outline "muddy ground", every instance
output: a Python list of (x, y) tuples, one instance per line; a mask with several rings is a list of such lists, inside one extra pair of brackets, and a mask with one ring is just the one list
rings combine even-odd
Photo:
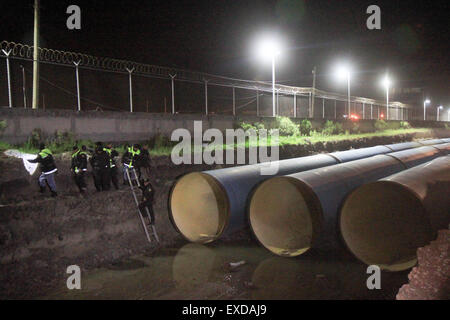
[[(59, 196), (55, 199), (37, 192), (36, 175), (30, 176), (23, 168), (22, 160), (0, 155), (0, 299), (40, 298), (45, 299), (230, 299), (394, 299), (400, 287), (407, 282), (407, 273), (382, 273), (382, 290), (368, 290), (366, 286), (367, 275), (365, 267), (344, 251), (333, 254), (312, 251), (296, 259), (276, 258), (258, 245), (251, 235), (248, 229), (208, 246), (189, 245), (175, 230), (168, 219), (167, 204), (168, 193), (176, 178), (187, 172), (213, 169), (221, 166), (193, 165), (173, 165), (169, 157), (154, 158), (151, 179), (156, 189), (155, 208), (158, 234), (162, 241), (158, 244), (147, 242), (140, 224), (129, 188), (122, 185), (120, 191), (94, 192), (92, 177), (87, 178), (89, 191), (86, 197), (80, 196), (72, 180), (69, 169), (70, 155), (57, 156)], [(319, 152), (327, 152), (407, 141), (425, 136), (402, 135), (313, 145), (284, 147), (280, 151), (281, 159), (308, 155)], [(68, 291), (65, 284), (67, 278), (66, 267), (73, 264), (80, 265), (82, 272), (82, 291)], [(224, 267), (227, 262), (246, 261), (246, 263), (233, 272)], [(433, 132), (433, 137), (445, 137), (449, 131)]]

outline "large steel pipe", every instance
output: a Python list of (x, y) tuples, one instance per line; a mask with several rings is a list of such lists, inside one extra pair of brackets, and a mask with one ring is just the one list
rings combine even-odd
[(417, 141), (421, 144), (425, 146), (440, 144), (447, 142), (449, 142), (442, 139), (428, 139), (430, 140), (425, 140)]
[(425, 163), (438, 157), (447, 154), (445, 149), (439, 149), (439, 145), (432, 146), (425, 146), (413, 149), (409, 149), (397, 152), (386, 154), (389, 156), (396, 158), (404, 164), (406, 168), (411, 168), (421, 164)]
[(442, 144), (439, 144), (432, 146), (440, 150), (443, 155), (449, 155), (450, 153), (450, 143), (446, 143)]
[[(239, 229), (246, 225), (246, 209), (248, 196), (253, 188), (259, 183), (274, 176), (267, 176), (261, 175), (261, 168), (266, 164), (256, 164), (187, 174), (176, 181), (169, 195), (168, 204), (170, 219), (176, 230), (182, 234), (187, 240), (198, 243), (207, 243), (213, 241), (226, 234)], [(278, 161), (279, 170), (277, 176), (289, 174), (337, 164), (337, 163), (351, 161), (410, 147), (416, 147), (421, 144), (411, 143), (401, 143), (392, 145), (372, 147), (318, 155)]]
[(346, 195), (359, 186), (388, 176), (406, 169), (421, 162), (424, 162), (439, 156), (439, 151), (432, 147), (422, 147), (420, 148), (391, 153), (387, 155), (379, 155), (368, 158), (280, 177), (275, 177), (263, 182), (258, 186), (250, 197), (248, 211), (251, 228), (254, 234), (261, 244), (272, 252), (278, 255), (291, 257), (300, 255), (312, 247), (335, 248), (337, 244), (337, 224), (338, 210)]
[[(245, 212), (247, 197), (252, 188), (258, 183), (273, 176), (261, 175), (262, 164), (256, 164), (230, 168), (190, 173), (180, 178), (171, 190), (169, 197), (169, 213), (174, 227), (189, 241), (200, 243), (207, 243), (215, 240), (225, 233), (233, 231), (245, 225)], [(278, 161), (279, 169), (277, 175), (283, 175), (315, 168), (333, 165), (339, 162), (329, 155), (321, 154), (313, 156)]]
[[(191, 173), (180, 178), (174, 185), (169, 195), (169, 216), (174, 226), (187, 240), (198, 243), (206, 243), (211, 242), (223, 235), (239, 229), (246, 225), (246, 209), (248, 196), (253, 188), (259, 183), (272, 177), (261, 175), (261, 168), (266, 164), (258, 164), (230, 168)], [(331, 154), (324, 154), (278, 161), (278, 171), (277, 176), (289, 174), (337, 164), (337, 163), (344, 162), (389, 152), (392, 149), (382, 146), (372, 147), (338, 152)]]
[(440, 229), (447, 229), (450, 222), (450, 156), (444, 156), (427, 163), (362, 186), (351, 193), (343, 204), (340, 215), (340, 230), (345, 243), (351, 252), (361, 261), (370, 265), (378, 265), (385, 270), (398, 271), (408, 269), (416, 264), (416, 253), (418, 248), (425, 245), (435, 238), (435, 232)]
[(401, 151), (403, 150), (415, 148), (423, 146), (423, 145), (416, 141), (411, 141), (413, 142), (407, 142), (394, 144), (386, 145), (385, 146), (389, 148), (392, 152)]

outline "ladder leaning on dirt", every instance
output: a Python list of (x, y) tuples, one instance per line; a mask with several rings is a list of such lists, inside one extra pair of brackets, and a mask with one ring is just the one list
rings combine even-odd
[[(150, 236), (153, 235), (157, 242), (159, 242), (159, 238), (157, 234), (155, 226), (152, 224), (150, 224), (151, 220), (151, 217), (149, 211), (147, 207), (145, 207), (145, 211), (149, 222), (149, 224), (146, 224), (143, 214), (139, 208), (139, 202), (137, 198), (135, 190), (136, 190), (132, 180), (131, 181), (130, 172), (128, 171), (132, 170), (134, 178), (135, 181), (138, 188), (140, 187), (140, 183), (137, 177), (134, 167), (128, 168), (127, 166), (126, 171), (126, 173), (131, 190), (137, 207), (138, 213), (148, 241), (151, 243), (152, 241)], [(152, 231), (151, 235), (150, 233), (148, 227), (151, 227)]]

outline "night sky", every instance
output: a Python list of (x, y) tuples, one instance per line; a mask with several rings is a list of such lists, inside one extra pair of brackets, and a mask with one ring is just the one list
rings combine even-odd
[[(165, 66), (177, 67), (227, 76), (248, 79), (271, 80), (270, 65), (263, 65), (252, 56), (251, 46), (253, 38), (262, 30), (277, 30), (286, 40), (286, 48), (278, 64), (277, 77), (280, 83), (299, 86), (311, 86), (312, 81), (311, 70), (316, 65), (318, 69), (317, 88), (345, 93), (345, 85), (337, 83), (331, 75), (335, 63), (343, 59), (351, 61), (357, 73), (352, 87), (354, 95), (364, 95), (375, 98), (383, 98), (383, 91), (379, 84), (379, 78), (388, 70), (394, 79), (396, 87), (423, 87), (434, 105), (443, 104), (450, 107), (450, 30), (449, 25), (450, 1), (416, 1), (278, 0), (252, 0), (136, 1), (45, 1), (41, 2), (41, 46), (50, 48), (74, 51)], [(0, 39), (32, 44), (33, 16), (32, 0), (2, 1), (0, 5), (1, 21)], [(81, 30), (67, 30), (66, 25), (66, 9), (71, 3), (81, 6), (82, 22)], [(366, 26), (366, 8), (373, 3), (381, 7), (382, 30), (368, 30)]]

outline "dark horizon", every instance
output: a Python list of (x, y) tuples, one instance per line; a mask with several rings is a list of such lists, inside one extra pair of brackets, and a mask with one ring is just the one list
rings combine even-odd
[[(74, 2), (63, 0), (55, 3), (41, 2), (41, 47), (86, 53), (96, 56), (109, 57), (163, 66), (174, 67), (244, 79), (271, 80), (270, 66), (259, 63), (251, 53), (251, 43), (260, 30), (278, 30), (287, 40), (287, 49), (277, 67), (277, 83), (298, 86), (310, 87), (312, 83), (311, 69), (317, 65), (317, 88), (345, 93), (345, 85), (336, 83), (331, 74), (334, 64), (341, 59), (351, 60), (356, 71), (355, 79), (352, 85), (352, 94), (379, 99), (385, 98), (379, 80), (387, 70), (393, 76), (395, 88), (423, 88), (426, 96), (432, 98), (432, 106), (441, 104), (446, 107), (450, 105), (449, 85), (450, 81), (449, 30), (448, 22), (449, 6), (447, 1), (347, 1), (258, 0), (252, 1), (235, 0), (226, 2), (218, 1), (135, 1), (132, 8), (129, 2), (117, 1), (112, 5), (106, 1), (80, 1)], [(0, 7), (4, 14), (0, 40), (14, 41), (32, 45), (33, 17), (33, 0), (2, 3)], [(75, 3), (81, 7), (81, 30), (67, 30), (66, 25), (66, 7)], [(381, 7), (381, 30), (368, 30), (366, 26), (366, 8), (373, 3)]]

